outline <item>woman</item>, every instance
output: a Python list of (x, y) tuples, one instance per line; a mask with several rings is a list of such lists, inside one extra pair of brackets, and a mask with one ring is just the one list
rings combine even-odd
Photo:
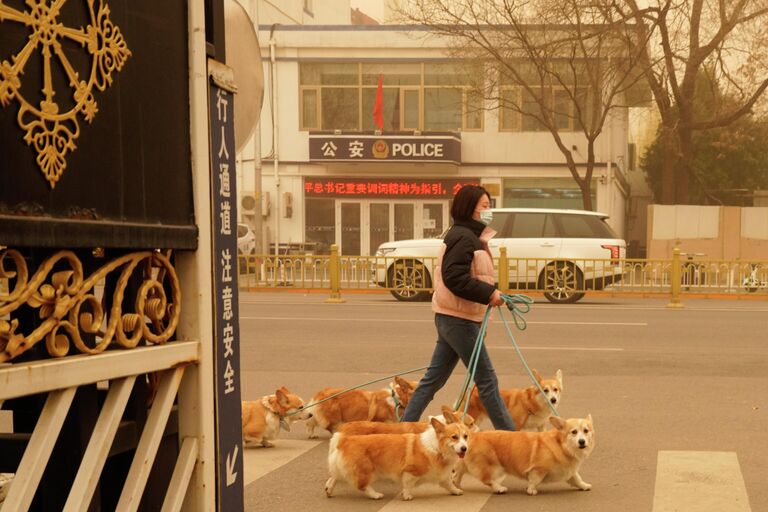
[[(444, 386), (460, 358), (467, 367), (488, 304), (496, 306), (504, 304), (500, 291), (495, 288), (493, 261), (487, 243), (496, 233), (488, 227), (492, 219), (489, 194), (482, 186), (468, 185), (461, 188), (455, 196), (451, 210), (453, 225), (444, 238), (435, 272), (435, 290), (432, 301), (438, 337), (429, 367), (410, 400), (401, 421), (417, 421), (437, 391)], [(495, 428), (501, 430), (515, 430), (515, 426), (500, 396), (496, 375), (485, 347), (482, 346), (474, 378), (482, 402)]]

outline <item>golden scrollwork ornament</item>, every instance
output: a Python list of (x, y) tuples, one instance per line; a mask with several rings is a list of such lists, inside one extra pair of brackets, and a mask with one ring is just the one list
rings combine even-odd
[[(83, 28), (65, 27), (58, 19), (66, 0), (26, 0), (26, 9), (21, 11), (7, 5), (0, 0), (0, 23), (14, 22), (23, 24), (31, 29), (31, 33), (22, 48), (8, 60), (0, 60), (0, 104), (5, 107), (15, 100), (20, 106), (16, 121), (25, 133), (24, 139), (37, 153), (36, 161), (52, 189), (65, 170), (67, 153), (73, 151), (80, 132), (78, 113), (90, 124), (99, 110), (93, 94), (95, 88), (103, 92), (112, 82), (112, 72), (120, 70), (131, 53), (119, 29), (110, 19), (110, 9), (104, 1), (87, 0), (90, 24)], [(43, 98), (37, 106), (25, 99), (20, 90), (25, 66), (34, 52), (40, 52), (43, 64), (42, 85)], [(80, 44), (89, 55), (91, 67), (89, 75), (81, 77), (70, 62), (62, 48), (63, 39)], [(64, 93), (53, 89), (53, 75), (56, 61), (65, 70), (74, 106), (65, 111), (54, 97), (63, 97)]]
[[(150, 344), (164, 344), (174, 334), (180, 318), (181, 289), (179, 280), (168, 253), (145, 251), (126, 254), (106, 263), (89, 276), (85, 275), (82, 263), (72, 251), (59, 251), (47, 258), (31, 276), (25, 260), (19, 251), (12, 249), (0, 249), (0, 280), (5, 286), (0, 289), (0, 363), (11, 361), (43, 340), (51, 357), (63, 357), (69, 353), (71, 344), (81, 354), (99, 354), (115, 343), (125, 349), (135, 348), (143, 339)], [(35, 310), (40, 321), (33, 325), (21, 326), (16, 316), (21, 307)], [(107, 279), (112, 283), (111, 300), (107, 301), (104, 292), (97, 293), (96, 289), (105, 285)], [(129, 280), (137, 275), (142, 278), (137, 290), (129, 290)]]

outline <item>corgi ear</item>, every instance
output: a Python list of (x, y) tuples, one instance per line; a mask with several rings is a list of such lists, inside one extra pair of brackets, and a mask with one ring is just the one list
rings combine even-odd
[(556, 379), (558, 382), (559, 386), (561, 389), (562, 392), (563, 382), (562, 373), (561, 369), (558, 369), (556, 373)]
[(291, 394), (291, 392), (287, 387), (283, 386), (282, 385), (280, 389), (285, 395)]
[(430, 422), (432, 426), (438, 434), (444, 432), (445, 430), (445, 426), (440, 420), (435, 417), (432, 417), (430, 421)]
[(537, 382), (539, 382), (539, 383), (543, 380), (539, 373), (538, 373), (536, 369), (533, 369), (531, 370)]
[(448, 406), (447, 405), (443, 405), (441, 409), (443, 415), (445, 419), (445, 423), (447, 424), (455, 422), (456, 418), (455, 418), (453, 410)]
[(278, 404), (283, 407), (287, 407), (289, 404), (287, 394), (284, 390), (284, 388), (279, 388), (281, 389), (277, 389), (275, 394)]
[(405, 390), (411, 390), (414, 388), (413, 387), (410, 382), (403, 378), (399, 376), (397, 376), (396, 378), (395, 376), (395, 381), (399, 386)]
[(589, 423), (589, 424), (593, 426), (593, 420), (591, 414), (592, 413), (588, 414), (587, 418), (586, 418)]
[(566, 425), (566, 421), (557, 416), (550, 416), (549, 419), (552, 425), (559, 430), (562, 431), (564, 430)]
[(474, 418), (471, 415), (467, 414), (464, 417), (463, 423), (467, 426), (474, 426), (475, 422)]

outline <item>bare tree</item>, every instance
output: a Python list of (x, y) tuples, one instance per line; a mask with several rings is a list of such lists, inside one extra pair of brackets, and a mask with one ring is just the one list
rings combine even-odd
[[(523, 2), (504, 0), (413, 0), (400, 3), (397, 9), (400, 20), (427, 26), (431, 33), (447, 38), (452, 56), (482, 65), (475, 88), (486, 100), (486, 108), (499, 109), (502, 127), (519, 130), (549, 132), (562, 155), (571, 174), (581, 190), (584, 209), (593, 209), (591, 185), (596, 163), (595, 144), (612, 112), (625, 107), (641, 76), (637, 68), (644, 42), (608, 0), (531, 0)], [(572, 134), (580, 134), (586, 147), (586, 155), (581, 154)]]
[[(634, 19), (633, 27), (639, 40), (648, 40), (652, 43), (643, 47), (639, 57), (661, 118), (660, 135), (662, 146), (662, 204), (689, 203), (689, 182), (691, 178), (701, 181), (693, 167), (693, 133), (727, 126), (752, 111), (768, 86), (768, 68), (765, 55), (768, 30), (768, 0), (709, 1), (699, 0), (650, 0), (641, 4), (636, 0), (617, 0), (612, 7), (620, 18)], [(695, 108), (695, 98), (702, 93), (701, 87), (718, 88), (726, 100), (705, 110)]]

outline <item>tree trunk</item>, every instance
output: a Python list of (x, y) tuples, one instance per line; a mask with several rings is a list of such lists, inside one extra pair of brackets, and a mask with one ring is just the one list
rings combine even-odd
[(678, 131), (679, 141), (679, 153), (675, 171), (675, 204), (690, 204), (690, 192), (689, 188), (691, 168), (691, 164), (693, 156), (692, 133), (690, 129), (681, 129)]
[(586, 179), (579, 183), (582, 195), (583, 209), (588, 211), (592, 211), (593, 207), (591, 193), (591, 180), (586, 180)]
[(675, 203), (676, 199), (676, 181), (675, 177), (677, 166), (678, 156), (677, 145), (675, 142), (673, 129), (666, 127), (662, 127), (661, 132), (662, 145), (661, 190), (660, 198), (661, 204), (669, 205)]

